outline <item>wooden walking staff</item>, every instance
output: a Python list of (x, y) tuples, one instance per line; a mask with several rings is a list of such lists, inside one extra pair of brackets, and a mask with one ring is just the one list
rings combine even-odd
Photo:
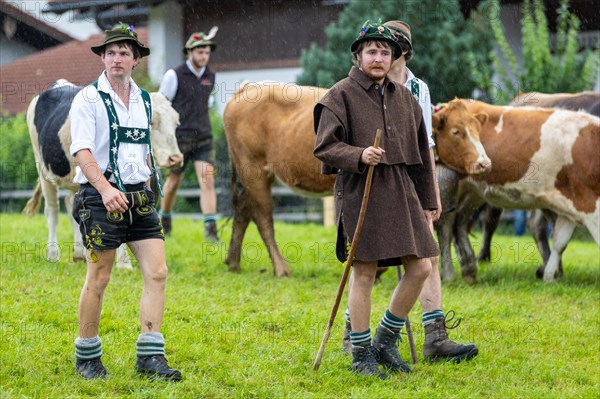
[[(405, 325), (407, 333), (410, 351), (411, 352), (412, 364), (417, 364), (417, 355), (415, 347), (414, 339), (412, 330), (408, 315), (407, 314)], [(401, 266), (396, 267), (397, 273), (398, 281), (399, 283), (402, 277), (402, 273)]]
[[(323, 356), (326, 344), (329, 338), (334, 321), (339, 307), (351, 267), (354, 261), (354, 254), (356, 250), (366, 212), (366, 209), (369, 197), (374, 165), (369, 165), (363, 198), (356, 228), (352, 241), (345, 268), (339, 285), (337, 294), (320, 347), (313, 366), (313, 370), (317, 371), (321, 363), (322, 356)], [(382, 133), (381, 129), (377, 129), (375, 140), (373, 145), (376, 149), (379, 145)]]

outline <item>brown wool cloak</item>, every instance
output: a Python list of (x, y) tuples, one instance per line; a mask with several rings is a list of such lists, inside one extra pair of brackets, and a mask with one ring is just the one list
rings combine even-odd
[(337, 173), (334, 192), (338, 227), (337, 254), (340, 261), (346, 261), (346, 242), (350, 242), (356, 228), (366, 181), (368, 166), (359, 161), (364, 149), (373, 145), (376, 129), (382, 129), (383, 134), (380, 146), (385, 152), (380, 162), (374, 169), (371, 191), (360, 240), (356, 253), (356, 259), (363, 261), (379, 261), (379, 266), (400, 265), (400, 257), (411, 255), (421, 258), (436, 256), (439, 252), (422, 210), (436, 210), (437, 205), (434, 188), (435, 178), (431, 165), (427, 134), (420, 106), (409, 91), (401, 85), (397, 85), (386, 78), (382, 87), (367, 76), (359, 68), (353, 67), (346, 78), (334, 85), (315, 107), (314, 112), (316, 139), (314, 155), (323, 162), (322, 173)]

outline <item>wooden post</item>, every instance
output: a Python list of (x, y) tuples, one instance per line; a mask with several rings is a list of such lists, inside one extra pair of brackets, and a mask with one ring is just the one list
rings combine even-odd
[(323, 198), (323, 223), (324, 227), (331, 227), (335, 225), (335, 205), (333, 196), (328, 196)]

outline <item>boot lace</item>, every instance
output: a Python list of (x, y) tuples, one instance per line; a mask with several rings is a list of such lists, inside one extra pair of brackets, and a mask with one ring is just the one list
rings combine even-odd
[(378, 357), (377, 352), (373, 347), (367, 347), (362, 351), (361, 356), (357, 359), (359, 363), (357, 368), (361, 371), (366, 371), (371, 374), (381, 374), (377, 366), (377, 361)]
[(154, 357), (157, 363), (159, 363), (159, 365), (165, 369), (170, 369), (166, 358), (164, 357), (166, 356), (158, 355)]
[(90, 370), (94, 372), (100, 374), (105, 372), (105, 368), (102, 363), (100, 359), (95, 359), (97, 360), (92, 360), (90, 363)]

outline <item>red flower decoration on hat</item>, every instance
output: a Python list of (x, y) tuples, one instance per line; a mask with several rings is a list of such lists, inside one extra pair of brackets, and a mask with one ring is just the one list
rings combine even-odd
[(447, 103), (438, 103), (434, 105), (432, 105), (433, 111), (433, 113), (436, 113), (440, 111), (445, 107), (447, 106)]
[(200, 36), (198, 35), (194, 35), (193, 38), (195, 40), (200, 40)]

